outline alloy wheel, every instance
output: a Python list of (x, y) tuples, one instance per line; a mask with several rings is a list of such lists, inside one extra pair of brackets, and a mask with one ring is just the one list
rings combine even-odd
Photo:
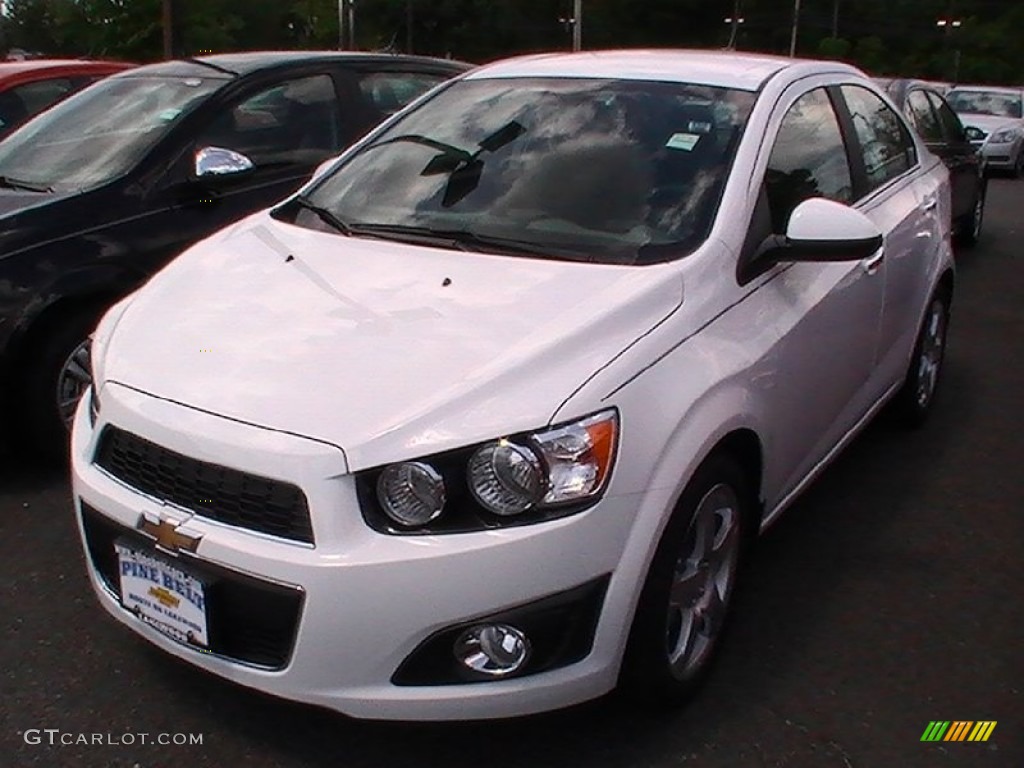
[(937, 384), (944, 353), (946, 325), (946, 316), (945, 305), (941, 299), (937, 298), (930, 303), (922, 337), (918, 366), (916, 398), (918, 406), (925, 409), (934, 395)]
[(980, 236), (983, 220), (985, 199), (983, 192), (979, 192), (972, 212), (971, 233), (971, 240), (976, 241)]
[(61, 418), (66, 428), (70, 429), (79, 400), (91, 384), (90, 345), (87, 340), (80, 343), (69, 355), (62, 366), (58, 375), (56, 391), (56, 405)]
[(741, 541), (740, 532), (740, 504), (736, 493), (728, 484), (718, 484), (710, 489), (698, 505), (674, 569), (669, 595), (666, 647), (670, 667), (675, 678), (682, 681), (693, 677), (705, 663), (723, 626), (727, 609), (736, 580)]

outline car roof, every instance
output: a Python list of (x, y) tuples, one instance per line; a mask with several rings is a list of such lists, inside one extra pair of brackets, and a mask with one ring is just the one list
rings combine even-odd
[(11, 79), (27, 80), (34, 79), (30, 76), (37, 74), (41, 76), (63, 73), (71, 74), (110, 73), (129, 69), (137, 66), (132, 63), (109, 61), (67, 59), (32, 59), (32, 60), (0, 62), (0, 81)]
[(930, 91), (945, 100), (942, 87), (937, 82), (910, 78), (891, 78), (873, 77), (872, 79), (884, 89), (895, 102), (900, 103), (912, 89), (922, 89)]
[(976, 85), (956, 85), (950, 91), (981, 91), (995, 93), (1000, 93), (1008, 95), (1014, 95), (1020, 97), (1024, 92), (1021, 88), (1015, 87), (998, 86)]
[(649, 50), (616, 50), (561, 54), (545, 54), (509, 59), (480, 67), (469, 75), (468, 79), (542, 77), (584, 77), (682, 82), (755, 91), (776, 74), (784, 70), (843, 72), (863, 77), (864, 73), (849, 65), (832, 61), (817, 61), (731, 51), (653, 49)]
[(152, 75), (220, 77), (227, 79), (282, 67), (312, 63), (331, 62), (374, 65), (410, 65), (448, 71), (454, 74), (470, 69), (471, 65), (458, 61), (406, 55), (341, 51), (263, 51), (206, 55), (157, 63), (140, 67), (122, 76), (148, 76)]

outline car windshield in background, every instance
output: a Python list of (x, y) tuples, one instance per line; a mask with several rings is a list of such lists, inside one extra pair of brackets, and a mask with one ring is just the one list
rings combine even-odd
[(455, 248), (607, 263), (633, 264), (663, 261), (687, 254), (707, 237), (741, 132), (756, 97), (750, 92), (678, 83), (545, 78), (541, 79), (471, 79), (458, 81), (375, 137), (304, 197), (274, 214), (304, 226)]
[(945, 96), (947, 100), (954, 110), (960, 113), (988, 115), (1001, 117), (1022, 118), (1022, 97), (1012, 94), (984, 91), (952, 91)]
[(40, 115), (0, 143), (0, 177), (18, 182), (61, 191), (93, 187), (118, 177), (132, 167), (182, 116), (225, 82), (197, 78), (125, 77), (103, 80)]

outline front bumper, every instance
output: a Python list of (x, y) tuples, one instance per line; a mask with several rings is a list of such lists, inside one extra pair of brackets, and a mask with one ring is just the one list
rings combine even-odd
[(985, 165), (986, 170), (1014, 170), (1020, 154), (1024, 149), (1024, 142), (1017, 142), (1002, 144), (985, 143), (981, 147), (981, 152)]
[[(103, 389), (103, 410), (95, 430), (90, 425), (86, 406), (78, 410), (72, 439), (72, 467), (75, 504), (88, 562), (90, 581), (106, 611), (163, 649), (203, 669), (270, 694), (320, 705), (360, 718), (426, 720), (506, 717), (563, 707), (604, 694), (614, 686), (636, 590), (635, 579), (615, 579), (635, 513), (636, 497), (607, 497), (585, 513), (547, 523), (488, 532), (434, 536), (396, 537), (371, 531), (362, 520), (343, 452), (334, 446), (224, 419), (110, 383)], [(259, 663), (259, 656), (239, 658), (197, 651), (164, 635), (124, 609), (96, 557), (96, 534), (86, 532), (90, 507), (111, 530), (132, 531), (143, 515), (174, 521), (202, 539), (193, 555), (178, 555), (181, 567), (204, 569), (297, 597), (294, 636), (279, 665)], [(439, 685), (394, 685), (391, 680), (404, 661), (425, 639), (450, 626), (517, 607), (610, 576), (589, 653), (575, 663), (524, 677), (488, 682)], [(123, 484), (92, 463), (98, 434), (107, 422), (183, 454), (298, 485), (307, 495), (315, 545), (294, 542), (216, 522), (151, 498)]]

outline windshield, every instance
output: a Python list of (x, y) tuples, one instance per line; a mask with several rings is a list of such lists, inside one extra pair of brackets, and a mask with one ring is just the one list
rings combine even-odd
[(750, 92), (676, 83), (545, 78), (541, 79), (473, 79), (458, 81), (398, 121), (359, 150), (303, 198), (279, 210), (277, 215), (307, 227), (360, 235), (431, 242), (448, 247), (610, 263), (649, 263), (683, 256), (706, 239), (738, 141), (756, 96)]
[(155, 77), (126, 77), (105, 79), (38, 116), (0, 143), (0, 177), (58, 190), (71, 190), (96, 186), (127, 172), (185, 114), (226, 81), (215, 79)]
[(1022, 97), (1018, 95), (987, 91), (953, 91), (947, 94), (946, 99), (955, 111), (962, 113), (987, 115), (1003, 117), (1022, 118)]

